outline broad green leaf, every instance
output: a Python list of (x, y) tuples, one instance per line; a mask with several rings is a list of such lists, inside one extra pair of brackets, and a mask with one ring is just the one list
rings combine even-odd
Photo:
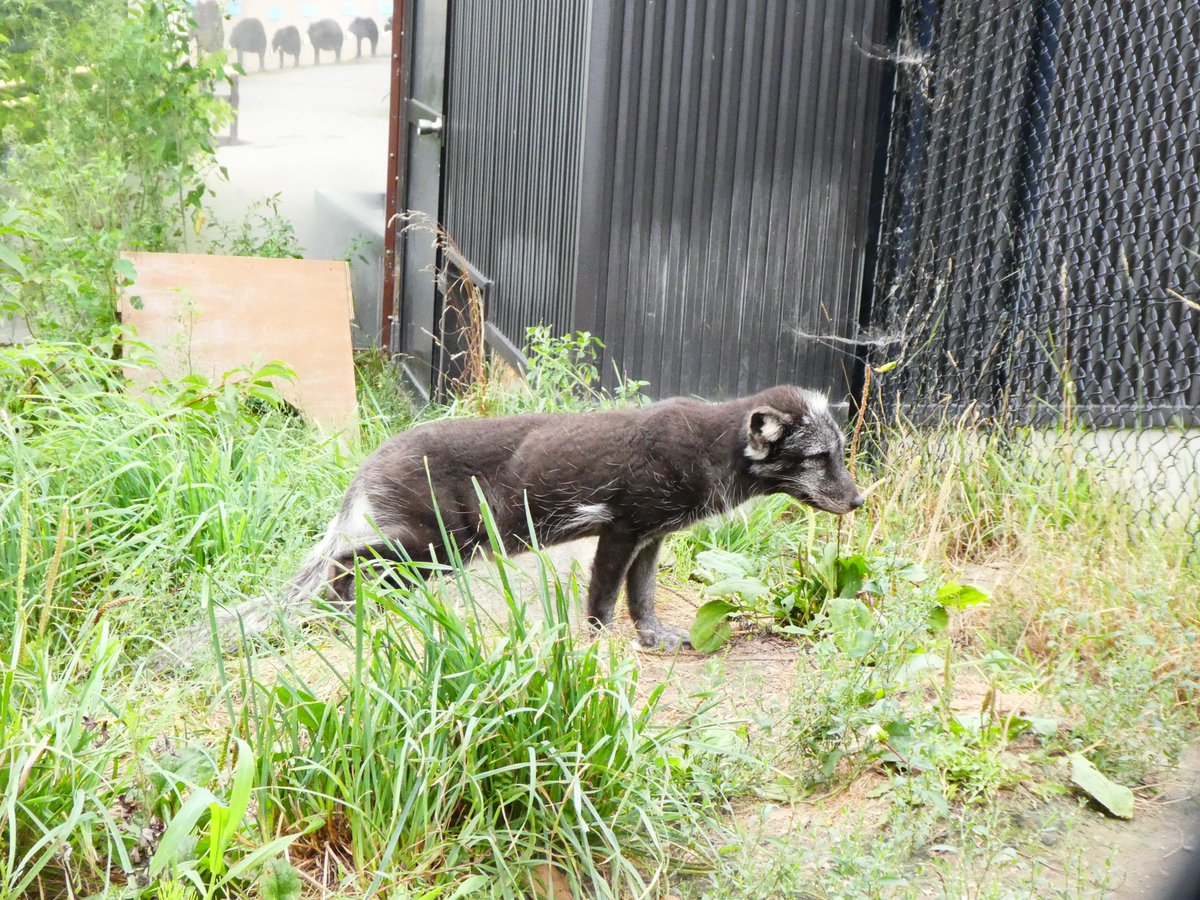
[(130, 282), (134, 282), (137, 277), (137, 272), (135, 267), (130, 260), (122, 258), (118, 258), (113, 265), (114, 272), (124, 280)]
[(872, 624), (872, 617), (869, 609), (859, 600), (852, 598), (839, 598), (830, 599), (827, 608), (831, 627), (836, 634), (850, 634), (858, 630), (869, 629)]
[(963, 585), (953, 582), (949, 582), (938, 588), (937, 599), (944, 607), (960, 610), (976, 605), (987, 603), (990, 599), (987, 594), (978, 588), (970, 585)]
[(870, 573), (870, 567), (865, 557), (861, 554), (854, 554), (846, 557), (839, 557), (836, 562), (837, 576), (837, 592), (839, 597), (846, 598), (857, 597), (862, 591)]
[(315, 735), (321, 732), (328, 713), (328, 706), (322, 701), (318, 700), (309, 691), (298, 691), (287, 685), (281, 684), (276, 686), (275, 691), (276, 695), (288, 710), (288, 714), (295, 717), (298, 722)]
[(852, 658), (861, 658), (869, 652), (874, 641), (874, 633), (871, 627), (873, 620), (870, 610), (859, 600), (847, 598), (830, 598), (827, 608), (830, 624), (835, 642), (842, 651)]
[(1014, 740), (1026, 732), (1032, 729), (1032, 721), (1024, 716), (1009, 715), (999, 721), (1005, 728), (1005, 738), (1008, 740)]
[(896, 677), (897, 681), (903, 684), (928, 671), (940, 672), (944, 671), (945, 659), (936, 653), (923, 652), (914, 654), (908, 658), (897, 672)]
[(460, 884), (453, 894), (447, 900), (459, 900), (485, 890), (489, 885), (489, 878), (481, 874), (477, 874), (469, 877)]
[(782, 772), (772, 781), (758, 784), (754, 789), (755, 795), (763, 799), (789, 803), (793, 803), (805, 796), (807, 792), (807, 786), (794, 776)]
[(706, 550), (696, 555), (696, 564), (717, 574), (731, 577), (757, 575), (759, 568), (758, 564), (744, 555), (721, 550)]
[(739, 750), (746, 744), (748, 737), (745, 731), (718, 724), (712, 724), (707, 726), (699, 733), (698, 740), (709, 749), (719, 753), (729, 753)]
[(701, 606), (690, 629), (689, 637), (694, 649), (702, 653), (712, 653), (726, 642), (732, 636), (732, 629), (728, 621), (728, 616), (737, 611), (737, 607), (723, 600), (712, 600)]
[(149, 876), (155, 879), (167, 866), (176, 861), (179, 851), (201, 817), (212, 804), (219, 804), (217, 798), (207, 789), (199, 789), (192, 793), (172, 818), (162, 836), (149, 865)]
[(266, 364), (253, 372), (250, 376), (252, 380), (259, 381), (273, 377), (277, 377), (295, 381), (298, 376), (294, 369), (279, 361), (274, 361)]
[(943, 632), (947, 628), (949, 623), (949, 619), (947, 611), (943, 605), (936, 605), (930, 611), (927, 617), (927, 626), (930, 632), (935, 634)]
[(24, 278), (27, 272), (24, 261), (14, 250), (0, 242), (0, 261), (10, 267), (19, 277)]
[(950, 718), (950, 732), (956, 734), (979, 735), (992, 720), (990, 714), (972, 711), (967, 713), (953, 713)]
[(235, 882), (252, 872), (271, 858), (281, 856), (293, 842), (302, 837), (302, 833), (296, 833), (278, 837), (271, 841), (256, 848), (237, 860), (220, 880), (217, 886), (223, 886)]
[(1113, 816), (1124, 819), (1132, 819), (1134, 812), (1134, 796), (1131, 790), (1108, 779), (1088, 760), (1080, 753), (1071, 754), (1071, 781), (1093, 799)]
[(736, 595), (746, 602), (751, 602), (758, 599), (768, 592), (768, 588), (760, 579), (744, 576), (731, 576), (718, 580), (704, 589), (704, 595), (718, 597)]
[(1028, 719), (1031, 729), (1040, 736), (1046, 738), (1051, 737), (1057, 732), (1060, 722), (1056, 719), (1047, 717), (1029, 716)]
[(221, 832), (221, 848), (227, 847), (241, 823), (241, 818), (250, 804), (250, 795), (254, 786), (254, 753), (246, 742), (238, 738), (238, 762), (233, 773), (233, 784), (229, 788), (229, 815)]
[(922, 584), (928, 577), (928, 572), (919, 564), (910, 562), (903, 565), (898, 568), (895, 573), (898, 578), (913, 584)]
[(163, 791), (169, 788), (181, 787), (185, 788), (204, 787), (210, 786), (218, 774), (217, 766), (204, 746), (198, 743), (186, 743), (160, 761), (161, 770), (152, 777), (157, 790)]
[(259, 880), (259, 887), (263, 900), (299, 900), (301, 895), (302, 887), (298, 871), (285, 859), (279, 858), (272, 861), (265, 866), (263, 874)]

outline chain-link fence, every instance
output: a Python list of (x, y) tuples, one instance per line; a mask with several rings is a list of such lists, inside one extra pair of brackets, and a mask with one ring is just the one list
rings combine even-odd
[(1070, 431), (1082, 456), (1120, 476), (1141, 516), (1169, 515), (1195, 535), (1200, 531), (1200, 64), (1200, 3), (1181, 0), (904, 0), (897, 58), (897, 86), (876, 291), (869, 332), (876, 387), (887, 413), (927, 422), (968, 412), (1009, 433), (1033, 436)]

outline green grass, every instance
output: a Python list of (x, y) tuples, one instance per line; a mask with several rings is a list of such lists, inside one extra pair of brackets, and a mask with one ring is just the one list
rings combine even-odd
[(2, 669), (5, 751), (3, 873), (9, 890), (152, 892), (166, 879), (186, 897), (251, 893), (266, 864), (288, 847), (292, 861), (334, 889), (447, 890), (522, 896), (542, 882), (607, 895), (662, 893), (679, 871), (704, 865), (715, 826), (672, 761), (687, 733), (654, 722), (654, 698), (637, 700), (637, 670), (612, 646), (577, 643), (563, 622), (573, 587), (543, 580), (546, 625), (528, 625), (522, 599), (506, 590), (510, 619), (499, 633), (458, 612), (431, 587), (400, 593), (364, 582), (362, 611), (349, 634), (331, 624), (317, 633), (286, 630), (266, 655), (167, 677), (141, 664), (179, 625), (204, 617), (208, 602), (278, 586), (331, 512), (363, 446), (412, 422), (412, 410), (388, 387), (388, 368), (370, 357), (361, 366), (363, 426), (348, 448), (310, 432), (254, 373), (242, 384), (169, 383), (147, 402), (122, 393), (118, 368), (82, 347), (44, 345), (4, 352), (0, 372), (6, 386), (0, 473), (15, 489), (0, 499), (0, 547), (7, 563), (0, 587), (0, 622), (17, 640)]
[[(0, 628), (14, 636), (0, 667), (0, 894), (204, 897), (293, 895), (291, 886), (343, 896), (523, 896), (537, 891), (586, 896), (906, 895), (924, 890), (999, 896), (1016, 884), (1042, 895), (1089, 893), (1108, 877), (1060, 825), (1094, 818), (1063, 775), (1068, 754), (1082, 753), (1110, 778), (1151, 799), (1163, 770), (1196, 733), (1200, 580), (1191, 534), (1138, 520), (1114, 482), (1071, 449), (1077, 435), (1002, 440), (963, 426), (928, 432), (892, 425), (882, 455), (858, 461), (872, 498), (865, 510), (838, 521), (774, 497), (672, 540), (674, 585), (730, 601), (734, 650), (789, 661), (778, 683), (728, 697), (718, 656), (647, 675), (621, 643), (583, 641), (562, 624), (576, 589), (546, 571), (529, 594), (504, 583), (501, 621), (481, 617), (466, 577), (399, 590), (363, 579), (356, 618), (322, 617), (186, 671), (164, 672), (146, 664), (159, 645), (221, 604), (279, 588), (333, 511), (357, 460), (386, 436), (425, 416), (579, 407), (596, 402), (594, 372), (578, 373), (579, 338), (545, 349), (545, 396), (492, 390), (453, 409), (414, 410), (394, 386), (394, 370), (378, 356), (359, 360), (361, 427), (342, 441), (314, 434), (284, 405), (259, 371), (242, 383), (170, 382), (146, 401), (123, 393), (120, 366), (80, 346), (43, 344), (0, 352), (0, 519)], [(990, 602), (959, 610), (948, 583), (981, 583)], [(738, 594), (710, 568), (740, 558)], [(821, 825), (780, 827), (779, 811), (795, 810)], [(1012, 713), (1013, 697), (1032, 697), (1042, 718)]]
[(444, 884), (459, 889), (487, 887), (495, 896), (524, 896), (553, 884), (597, 896), (639, 895), (660, 890), (673, 871), (712, 861), (704, 849), (708, 823), (669, 761), (684, 733), (654, 726), (655, 695), (644, 705), (636, 701), (637, 670), (609, 644), (578, 646), (566, 621), (569, 591), (556, 581), (543, 580), (539, 596), (548, 616), (544, 625), (531, 626), (519, 600), (506, 590), (508, 617), (498, 632), (476, 613), (466, 578), (458, 582), (468, 596), (465, 615), (429, 584), (409, 594), (364, 583), (359, 592), (359, 613), (351, 629), (295, 638), (282, 656), (285, 670), (266, 676), (247, 666), (230, 681), (246, 699), (238, 721), (259, 761), (257, 796), (264, 834), (307, 832), (304, 844), (315, 870), (330, 853), (374, 888)]
[(0, 826), (0, 896), (18, 896), (38, 888), (60, 893), (70, 885), (86, 885), (93, 871), (119, 865), (128, 854), (110, 807), (111, 800), (130, 789), (134, 780), (121, 772), (121, 762), (130, 749), (127, 733), (107, 727), (118, 704), (111, 678), (123, 648), (104, 627), (84, 636), (71, 651), (55, 654), (20, 625), (16, 626), (6, 660), (0, 664)]
[[(1139, 516), (1141, 496), (1124, 494), (1106, 463), (1081, 451), (1088, 441), (1082, 433), (998, 434), (957, 425), (925, 431), (889, 425), (881, 456), (859, 462), (872, 498), (864, 511), (846, 519), (814, 518), (781, 503), (765, 517), (759, 508), (675, 540), (676, 572), (686, 579), (713, 548), (745, 555), (759, 564), (752, 577), (765, 588), (729, 598), (718, 583), (710, 587), (738, 608), (734, 621), (752, 636), (764, 628), (802, 640), (806, 654), (789, 689), (790, 705), (764, 726), (756, 749), (764, 761), (759, 785), (740, 788), (753, 809), (796, 800), (835, 819), (834, 842), (758, 833), (745, 817), (738, 859), (700, 883), (708, 896), (805, 893), (821, 896), (908, 895), (930, 890), (998, 897), (1022, 890), (1045, 896), (1076, 896), (1100, 890), (1109, 876), (1102, 857), (1084, 845), (1040, 841), (1046, 822), (1081, 823), (1095, 815), (1070, 788), (1065, 758), (1081, 752), (1111, 778), (1148, 801), (1186, 743), (1195, 738), (1200, 684), (1200, 570), (1195, 565), (1197, 536), (1176, 520)], [(868, 588), (850, 614), (834, 588), (819, 596), (825, 610), (797, 629), (780, 615), (781, 600), (812, 581), (807, 572), (828, 546), (845, 565), (864, 559), (869, 583), (882, 567), (915, 563), (929, 576), (921, 584), (891, 576), (885, 589)], [(985, 583), (991, 602), (949, 616), (949, 630), (928, 629), (924, 622), (940, 581)], [(842, 795), (870, 784), (875, 808), (861, 799), (839, 815)], [(1039, 708), (1036, 724), (1012, 712), (1015, 697)]]

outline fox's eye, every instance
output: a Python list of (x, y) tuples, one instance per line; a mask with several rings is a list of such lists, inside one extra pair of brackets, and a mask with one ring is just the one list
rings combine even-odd
[(830, 452), (827, 451), (811, 455), (809, 459), (819, 462), (826, 462), (830, 460), (831, 456)]

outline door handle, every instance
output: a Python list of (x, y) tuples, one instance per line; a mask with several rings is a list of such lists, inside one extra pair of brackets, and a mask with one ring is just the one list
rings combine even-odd
[(444, 123), (443, 117), (439, 115), (435, 119), (419, 118), (416, 123), (416, 128), (419, 135), (439, 134), (443, 131)]

